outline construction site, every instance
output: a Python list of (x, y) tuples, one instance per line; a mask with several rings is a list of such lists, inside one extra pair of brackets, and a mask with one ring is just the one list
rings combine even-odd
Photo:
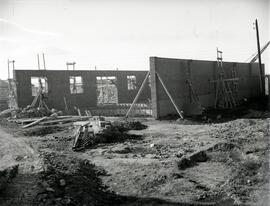
[(63, 70), (13, 70), (14, 78), (8, 79), (8, 83), (2, 93), (9, 107), (1, 112), (1, 148), (0, 205), (6, 205), (269, 205), (269, 110), (269, 85), (268, 76), (264, 74), (264, 65), (256, 63), (258, 52), (249, 63), (223, 62), (222, 52), (217, 49), (217, 61), (207, 61), (150, 57), (150, 71), (97, 71)]
[[(268, 52), (270, 43), (269, 38), (261, 44), (257, 18), (254, 24), (256, 52), (251, 53), (247, 61), (226, 61), (226, 52), (219, 48), (213, 48), (212, 61), (198, 58), (175, 57), (143, 54), (147, 56), (148, 66), (145, 70), (125, 69), (83, 69), (73, 61), (67, 61), (63, 68), (51, 69), (46, 63), (44, 52), (36, 55), (37, 69), (26, 69), (16, 65), (17, 59), (7, 59), (7, 80), (0, 80), (0, 206), (7, 206), (186, 206), (270, 206), (270, 164), (269, 124), (270, 116), (270, 84), (269, 65), (263, 62), (262, 56)], [(21, 27), (22, 30), (40, 35), (40, 32)], [(55, 35), (46, 33), (46, 37)]]

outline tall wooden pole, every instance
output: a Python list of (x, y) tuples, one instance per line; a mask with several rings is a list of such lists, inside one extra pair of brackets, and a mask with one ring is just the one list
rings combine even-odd
[(261, 57), (260, 44), (259, 33), (258, 22), (256, 18), (255, 22), (256, 30), (257, 41), (258, 57), (259, 62), (260, 76), (260, 81), (261, 91), (264, 96), (264, 79), (263, 70), (261, 62)]
[(40, 70), (40, 63), (39, 54), (37, 54), (38, 69)]
[(42, 56), (43, 54), (43, 60), (44, 70), (46, 70), (46, 69), (45, 56), (43, 52)]
[(8, 79), (10, 79), (10, 69), (9, 64), (10, 62), (8, 58)]
[(13, 70), (13, 74), (14, 76), (15, 64), (15, 60), (12, 60)]

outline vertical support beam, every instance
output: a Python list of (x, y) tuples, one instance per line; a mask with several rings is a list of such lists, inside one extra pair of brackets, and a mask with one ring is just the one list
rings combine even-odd
[(9, 62), (10, 62), (8, 58), (8, 79), (10, 79), (10, 71)]
[(40, 70), (40, 63), (39, 54), (37, 54), (37, 58), (38, 66), (38, 70)]
[(261, 62), (261, 55), (260, 44), (259, 33), (258, 22), (256, 18), (255, 22), (256, 30), (257, 41), (258, 57), (259, 62), (260, 74), (260, 85), (261, 91), (264, 97), (265, 94), (264, 83), (263, 70)]
[(44, 70), (46, 70), (46, 69), (45, 56), (43, 52), (42, 56), (43, 54), (43, 62)]
[(10, 83), (11, 85), (10, 78), (10, 71), (9, 62), (9, 58), (7, 64), (8, 62), (8, 102), (9, 100), (8, 105), (9, 109), (11, 106), (11, 87)]
[(190, 102), (191, 104), (194, 100), (192, 92), (192, 87), (190, 86), (191, 80), (191, 71), (190, 64), (192, 60), (187, 60), (186, 63), (186, 82), (188, 86), (189, 94)]
[(156, 57), (150, 57), (149, 61), (150, 63), (150, 71), (151, 95), (151, 100), (152, 112), (152, 116), (156, 119), (158, 119), (160, 115), (159, 102), (159, 96), (158, 98), (159, 92), (159, 85), (157, 83), (158, 79), (157, 81), (156, 71), (158, 70), (157, 65), (158, 58)]
[(12, 69), (13, 73), (12, 77), (13, 75), (13, 79), (15, 79), (14, 76), (15, 64), (15, 60), (12, 60), (13, 70)]

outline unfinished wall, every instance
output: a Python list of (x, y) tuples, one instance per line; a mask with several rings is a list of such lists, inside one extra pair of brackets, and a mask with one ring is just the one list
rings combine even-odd
[[(216, 61), (203, 61), (197, 60), (177, 59), (150, 57), (151, 88), (153, 116), (157, 118), (163, 117), (170, 114), (177, 114), (173, 106), (164, 90), (155, 73), (158, 72), (171, 95), (180, 109), (182, 108), (184, 103), (190, 102), (190, 89), (186, 81), (189, 76), (192, 83), (194, 91), (195, 91), (202, 105), (207, 108), (214, 106), (215, 98), (215, 86), (212, 81), (217, 79), (217, 65)], [(250, 63), (244, 63), (224, 62), (223, 66), (227, 77), (231, 77), (233, 65), (236, 69), (236, 75), (239, 79), (238, 84), (238, 99), (256, 97), (260, 95), (260, 76), (259, 65), (256, 63), (248, 64)]]
[[(65, 97), (69, 108), (73, 108), (75, 106), (82, 109), (86, 109), (90, 108), (97, 107), (97, 95), (96, 76), (116, 76), (117, 80), (118, 98), (118, 103), (131, 103), (135, 97), (141, 84), (147, 73), (147, 71), (89, 71), (76, 70), (74, 71), (60, 70), (15, 70), (15, 76), (17, 84), (17, 96), (18, 106), (22, 108), (27, 106), (31, 104), (34, 98), (32, 95), (31, 84), (31, 77), (46, 77), (48, 85), (48, 94), (44, 96), (46, 96), (46, 102), (49, 108), (54, 108), (60, 110), (64, 110), (65, 106), (64, 101), (64, 97)], [(75, 94), (70, 92), (70, 76), (82, 76), (83, 84), (83, 93), (79, 93)], [(127, 79), (127, 75), (135, 75), (136, 77), (137, 88), (133, 90), (128, 90)], [(142, 93), (138, 101), (139, 102), (147, 102), (150, 97), (150, 88), (151, 87), (147, 86)]]

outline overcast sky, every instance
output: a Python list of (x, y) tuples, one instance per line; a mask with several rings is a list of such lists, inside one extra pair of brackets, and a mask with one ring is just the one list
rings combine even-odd
[[(269, 0), (87, 0), (0, 0), (0, 79), (7, 79), (7, 59), (14, 59), (16, 69), (37, 69), (37, 54), (45, 53), (47, 69), (66, 69), (65, 61), (76, 61), (76, 69), (94, 69), (95, 65), (100, 69), (122, 69), (149, 70), (149, 56), (216, 60), (216, 47), (223, 51), (224, 61), (232, 61), (245, 62), (256, 50), (256, 34), (253, 28), (253, 22), (257, 18), (259, 22), (261, 47), (269, 40), (270, 26), (269, 15), (270, 5)], [(263, 55), (263, 61), (266, 65), (268, 74), (270, 71), (269, 61), (270, 55), (270, 47)]]

